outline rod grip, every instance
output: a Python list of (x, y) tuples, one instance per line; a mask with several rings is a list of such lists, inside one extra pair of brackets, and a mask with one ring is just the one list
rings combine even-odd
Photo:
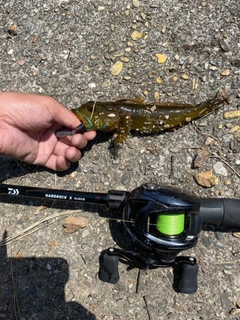
[(240, 228), (240, 200), (236, 199), (218, 198), (208, 198), (200, 200), (199, 214), (202, 218), (204, 223), (213, 224), (218, 226), (227, 227)]

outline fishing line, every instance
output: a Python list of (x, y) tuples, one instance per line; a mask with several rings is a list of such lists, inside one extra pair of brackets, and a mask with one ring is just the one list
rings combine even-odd
[[(181, 234), (184, 230), (185, 224), (185, 215), (184, 213), (180, 213), (172, 214), (174, 213), (168, 214), (166, 213), (162, 213), (158, 215), (156, 219), (156, 223), (148, 223), (149, 226), (155, 226), (158, 231), (162, 234), (169, 236), (173, 236)], [(107, 219), (120, 222), (129, 223), (134, 223), (134, 221), (132, 220), (127, 220), (115, 218), (107, 218)]]
[(156, 221), (156, 227), (158, 231), (162, 234), (170, 236), (175, 236), (181, 234), (184, 230), (184, 223), (185, 217), (184, 213), (178, 213), (174, 214), (174, 213), (169, 214), (165, 213), (162, 213), (158, 215)]

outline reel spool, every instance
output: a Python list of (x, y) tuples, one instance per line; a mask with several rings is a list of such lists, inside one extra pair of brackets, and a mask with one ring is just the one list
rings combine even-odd
[(184, 230), (184, 225), (185, 217), (184, 213), (169, 214), (167, 213), (162, 213), (157, 216), (156, 223), (156, 229), (158, 230), (160, 234), (164, 236), (171, 237), (178, 236), (182, 234)]

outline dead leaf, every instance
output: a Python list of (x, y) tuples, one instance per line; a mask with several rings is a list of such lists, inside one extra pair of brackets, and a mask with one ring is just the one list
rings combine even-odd
[(75, 232), (85, 227), (88, 223), (88, 219), (83, 217), (73, 217), (71, 216), (66, 218), (63, 224), (64, 230), (65, 233), (70, 234)]

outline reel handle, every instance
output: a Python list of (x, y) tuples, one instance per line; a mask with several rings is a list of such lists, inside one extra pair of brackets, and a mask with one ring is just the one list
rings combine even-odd
[(216, 198), (205, 198), (200, 200), (199, 215), (203, 218), (203, 223), (212, 224), (218, 226), (227, 227), (240, 228), (240, 200), (236, 199)]
[[(189, 257), (185, 259), (193, 259), (194, 263), (180, 263), (176, 266), (174, 271), (175, 275), (174, 284), (176, 287), (178, 292), (186, 294), (192, 294), (196, 292), (198, 287), (197, 281), (198, 271), (198, 265), (196, 262), (195, 258)], [(180, 259), (181, 259), (181, 257), (180, 257), (175, 260)]]

